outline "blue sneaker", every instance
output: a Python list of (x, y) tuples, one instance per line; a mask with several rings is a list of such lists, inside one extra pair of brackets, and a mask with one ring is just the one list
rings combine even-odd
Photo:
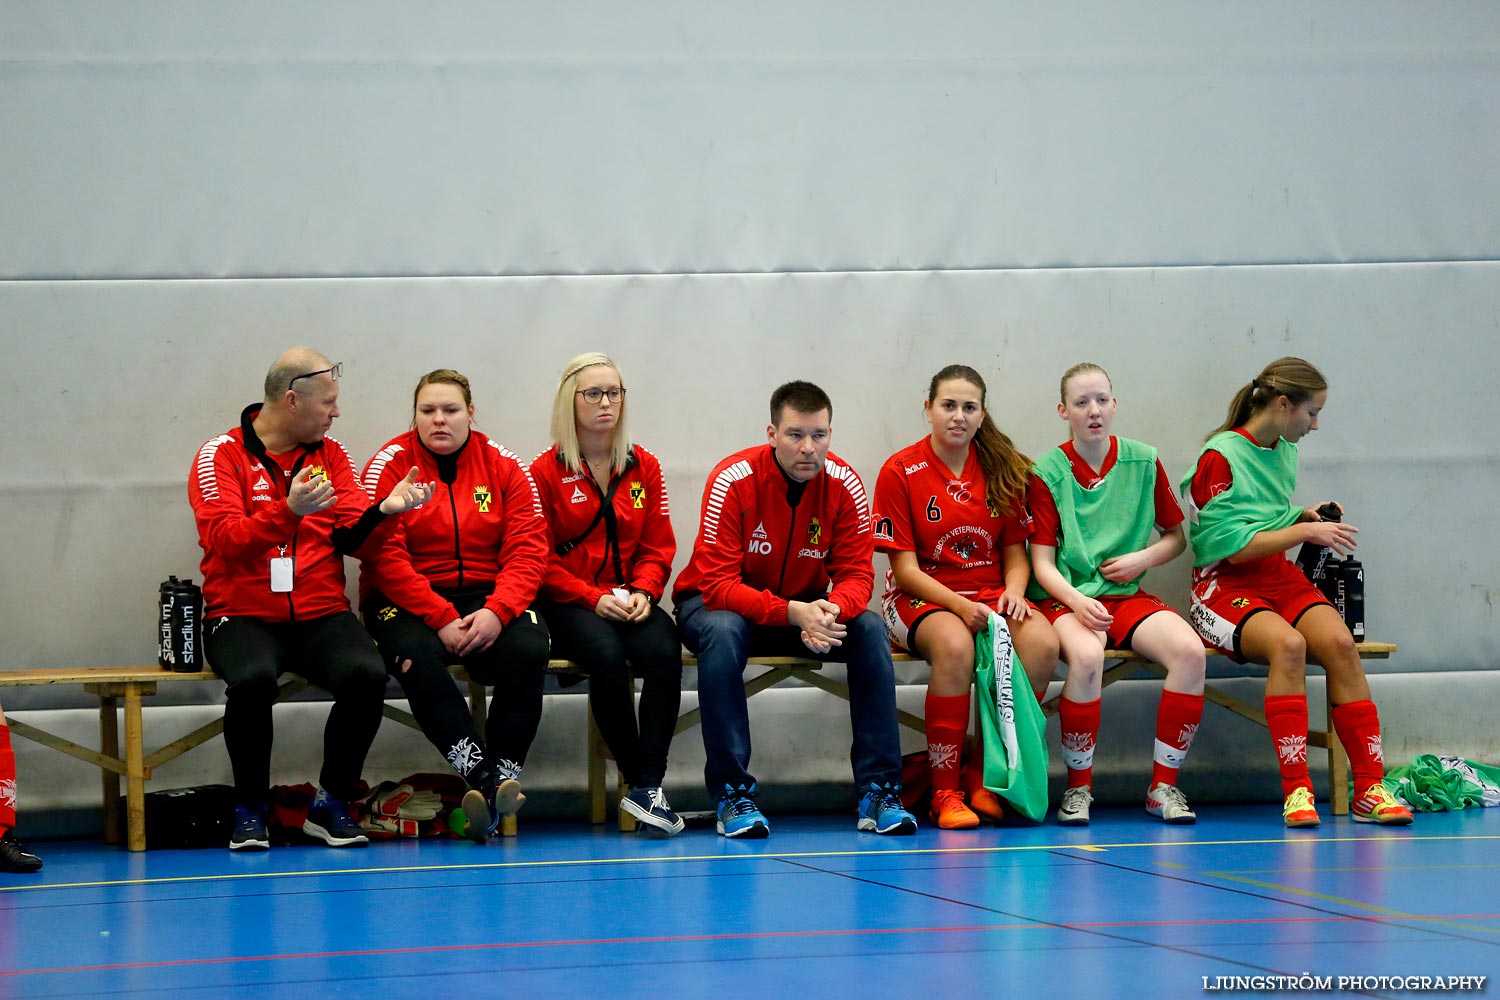
[(716, 827), (719, 834), (731, 838), (761, 839), (769, 836), (770, 830), (768, 821), (755, 805), (756, 785), (752, 783), (748, 788), (742, 785), (737, 787), (726, 785), (724, 793), (719, 800), (716, 808), (717, 822)]
[(345, 803), (319, 788), (309, 809), (308, 816), (302, 827), (304, 833), (334, 847), (366, 846), (369, 839), (362, 828), (352, 820)]
[(255, 851), (268, 850), (270, 845), (267, 831), (265, 809), (242, 805), (235, 805), (235, 825), (228, 844), (230, 850), (243, 851)]
[(916, 832), (917, 824), (913, 815), (904, 807), (899, 794), (899, 787), (888, 784), (883, 785), (872, 782), (859, 802), (857, 828), (862, 831), (873, 831), (879, 834), (898, 835), (910, 835)]

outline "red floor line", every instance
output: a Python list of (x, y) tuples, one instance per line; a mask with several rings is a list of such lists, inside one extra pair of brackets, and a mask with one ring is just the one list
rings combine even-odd
[(1269, 924), (1496, 919), (1500, 914), (1469, 914), (1390, 917), (1352, 916), (1324, 916), (1198, 920), (1150, 921), (1052, 924), (1027, 923), (996, 925), (764, 932), (516, 942), (373, 949), (246, 956), (232, 956), (164, 961), (30, 969), (0, 970), (0, 977), (31, 975), (155, 969), (190, 966), (353, 957), (430, 954), (509, 949), (746, 940), (881, 935), (961, 933), (1026, 930), (1214, 926)]

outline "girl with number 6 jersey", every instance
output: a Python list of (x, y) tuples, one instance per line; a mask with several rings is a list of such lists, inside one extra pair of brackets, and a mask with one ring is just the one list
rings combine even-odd
[(926, 660), (932, 668), (924, 715), (933, 795), (930, 815), (941, 829), (976, 828), (982, 816), (997, 821), (1002, 818), (1000, 798), (982, 786), (982, 754), (975, 752), (960, 776), (960, 762), (970, 714), (970, 691), (975, 669), (975, 633), (985, 627), (993, 610), (1007, 617), (1015, 648), (1034, 690), (1044, 691), (1057, 664), (1057, 634), (1024, 595), (1031, 574), (1024, 549), (1029, 530), (1025, 502), (1028, 461), (994, 423), (986, 408), (986, 386), (980, 374), (968, 366), (949, 365), (932, 377), (923, 409), (931, 434), (890, 457), (879, 473), (875, 496), (875, 548), (886, 553), (890, 564), (882, 609), (891, 641)]

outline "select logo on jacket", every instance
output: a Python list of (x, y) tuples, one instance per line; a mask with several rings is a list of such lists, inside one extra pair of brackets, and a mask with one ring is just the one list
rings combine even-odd
[(575, 489), (570, 499), (570, 503), (575, 504), (587, 502), (587, 495), (582, 491), (581, 487), (575, 486)]
[(258, 492), (263, 491), (267, 491), (271, 489), (271, 485), (268, 479), (262, 474), (253, 485), (252, 489)]
[(754, 530), (747, 544), (747, 552), (751, 554), (769, 555), (774, 550), (762, 521)]
[(629, 488), (629, 492), (632, 502), (633, 509), (644, 509), (646, 492), (642, 481), (631, 481)]
[(473, 490), (473, 500), (480, 513), (489, 513), (493, 494), (487, 485), (476, 485)]

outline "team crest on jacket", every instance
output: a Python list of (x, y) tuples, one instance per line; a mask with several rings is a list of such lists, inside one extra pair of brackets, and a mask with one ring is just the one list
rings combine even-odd
[(475, 485), (473, 492), (473, 499), (480, 513), (489, 513), (492, 499), (492, 493), (487, 485)]
[(397, 608), (393, 606), (388, 606), (380, 609), (377, 613), (378, 618), (383, 622), (388, 621), (395, 617), (398, 612)]
[(1247, 607), (1250, 603), (1250, 599), (1243, 597), (1237, 597), (1230, 601), (1231, 606), (1238, 608), (1242, 608)]
[(987, 495), (985, 501), (990, 518), (997, 518), (1001, 516), (1001, 511), (998, 504), (995, 499)]
[(909, 602), (909, 607), (914, 610), (919, 609), (927, 604), (923, 599), (912, 597)]
[(642, 481), (631, 481), (629, 488), (629, 492), (632, 502), (633, 509), (643, 509), (645, 500), (646, 492)]
[(324, 467), (320, 465), (315, 465), (310, 468), (310, 478), (322, 477), (326, 479), (326, 471)]
[(808, 544), (815, 546), (821, 544), (821, 524), (818, 518), (815, 516), (810, 519), (807, 538)]

